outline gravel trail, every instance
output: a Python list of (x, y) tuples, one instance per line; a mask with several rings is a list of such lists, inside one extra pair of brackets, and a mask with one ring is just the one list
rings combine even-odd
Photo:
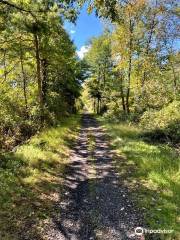
[(144, 237), (137, 237), (134, 233), (134, 228), (142, 225), (141, 215), (134, 205), (130, 198), (128, 190), (123, 185), (123, 179), (120, 178), (113, 164), (113, 153), (108, 144), (105, 133), (92, 116), (84, 113), (82, 121), (82, 128), (76, 145), (73, 147), (71, 155), (70, 163), (65, 170), (64, 177), (64, 187), (63, 196), (55, 209), (60, 213), (53, 218), (51, 223), (46, 232), (46, 240), (102, 240), (109, 240), (144, 239)]

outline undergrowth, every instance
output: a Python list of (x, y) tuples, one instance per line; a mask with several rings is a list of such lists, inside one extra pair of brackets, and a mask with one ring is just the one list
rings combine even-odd
[(62, 186), (62, 179), (66, 165), (68, 164), (69, 150), (77, 136), (80, 124), (80, 116), (77, 115), (67, 118), (60, 122), (58, 126), (47, 129), (33, 137), (31, 139), (28, 143), (21, 146), (15, 152), (7, 153), (1, 153), (0, 170), (0, 240), (15, 240), (23, 238), (24, 234), (29, 237), (40, 240), (41, 239), (41, 227), (42, 221), (51, 217), (52, 211), (54, 212), (53, 205), (59, 200)]

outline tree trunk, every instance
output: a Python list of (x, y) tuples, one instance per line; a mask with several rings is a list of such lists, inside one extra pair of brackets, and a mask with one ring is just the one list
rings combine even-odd
[(42, 59), (41, 63), (42, 69), (42, 92), (43, 104), (45, 105), (46, 102), (47, 88), (48, 75), (47, 68), (48, 64), (47, 63), (47, 59)]
[(4, 81), (5, 83), (7, 78), (7, 74), (6, 61), (6, 49), (4, 49), (4, 57), (3, 55), (4, 59), (3, 63), (4, 67)]
[(23, 55), (22, 48), (22, 44), (20, 47), (20, 54), (21, 70), (23, 78), (23, 88), (24, 102), (25, 104), (26, 118), (30, 117), (29, 116), (28, 111), (28, 107), (27, 94), (26, 89), (27, 83), (26, 74), (24, 70)]
[[(147, 41), (147, 44), (145, 52), (145, 56), (146, 58), (149, 54), (150, 46), (152, 40), (153, 34), (154, 29), (156, 24), (155, 23), (156, 13), (154, 13), (152, 20), (152, 22), (150, 24), (150, 28), (149, 37)], [(144, 87), (146, 80), (147, 76), (147, 72), (148, 71), (144, 70), (142, 78), (142, 96), (144, 95), (145, 91)], [(157, 0), (156, 2), (156, 7), (157, 5)]]
[(40, 58), (39, 43), (39, 39), (37, 35), (38, 34), (34, 34), (35, 51), (36, 57), (36, 64), (37, 76), (38, 92), (38, 98), (40, 110), (40, 115), (41, 125), (44, 121), (44, 108), (43, 97), (42, 86), (41, 71)]
[(126, 111), (128, 115), (130, 113), (129, 104), (130, 89), (131, 79), (131, 72), (132, 64), (131, 66), (132, 62), (132, 58), (130, 56), (129, 60), (128, 75), (128, 85), (126, 97)]
[(100, 112), (100, 98), (98, 96), (97, 101), (97, 114), (101, 113)]
[(122, 106), (124, 113), (126, 113), (126, 109), (125, 100), (123, 88), (123, 76), (120, 76), (121, 80), (120, 85), (120, 89), (122, 102)]
[(173, 80), (174, 90), (174, 94), (176, 98), (177, 90), (177, 80), (174, 66), (172, 61), (170, 61), (170, 64), (172, 68), (173, 76)]
[(96, 98), (94, 98), (94, 113), (96, 113)]
[(128, 72), (128, 84), (126, 98), (126, 111), (128, 115), (130, 113), (129, 104), (130, 89), (131, 83), (131, 78), (132, 62), (132, 39), (133, 41), (132, 37), (133, 29), (132, 21), (130, 18), (129, 26), (129, 30), (130, 34), (129, 39), (129, 57)]
[(100, 97), (99, 102), (99, 114), (103, 113), (102, 112), (102, 99)]
[(103, 75), (103, 80), (104, 88), (105, 90), (106, 82), (106, 63), (104, 64)]

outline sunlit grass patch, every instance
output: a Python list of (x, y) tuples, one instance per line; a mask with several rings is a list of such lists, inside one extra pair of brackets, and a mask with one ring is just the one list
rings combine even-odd
[(180, 225), (179, 217), (180, 197), (180, 158), (174, 149), (166, 145), (154, 144), (144, 142), (141, 137), (142, 130), (132, 125), (124, 124), (120, 123), (118, 124), (103, 122), (111, 137), (111, 144), (120, 158), (116, 158), (115, 163), (120, 175), (124, 178), (124, 183), (130, 188), (135, 199), (140, 207), (146, 209), (146, 220), (151, 229), (174, 229), (174, 233), (170, 236), (160, 236), (164, 239), (179, 239)]
[(62, 180), (65, 168), (68, 163), (70, 147), (76, 139), (80, 125), (80, 116), (72, 116), (62, 122), (61, 121), (57, 127), (52, 127), (43, 131), (32, 138), (28, 143), (21, 146), (13, 153), (1, 154), (0, 171), (0, 239), (4, 240), (9, 239), (14, 240), (19, 239), (18, 235), (24, 233), (20, 231), (28, 231), (32, 238), (35, 236), (41, 239), (41, 235), (37, 228), (39, 223), (43, 219), (48, 219), (51, 215), (53, 204), (57, 201), (60, 196), (62, 185)]

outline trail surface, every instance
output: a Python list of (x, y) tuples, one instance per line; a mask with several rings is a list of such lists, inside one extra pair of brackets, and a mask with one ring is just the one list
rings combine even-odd
[(105, 132), (103, 130), (92, 116), (85, 114), (82, 120), (82, 128), (77, 142), (72, 150), (70, 162), (64, 173), (64, 187), (63, 196), (56, 207), (59, 213), (52, 221), (51, 226), (47, 229), (46, 236), (48, 240), (107, 240), (105, 239), (112, 240), (141, 239), (134, 235), (134, 228), (142, 225), (140, 213), (137, 210), (130, 198), (129, 193), (123, 184), (123, 179), (120, 179), (113, 162), (113, 154), (108, 144)]

